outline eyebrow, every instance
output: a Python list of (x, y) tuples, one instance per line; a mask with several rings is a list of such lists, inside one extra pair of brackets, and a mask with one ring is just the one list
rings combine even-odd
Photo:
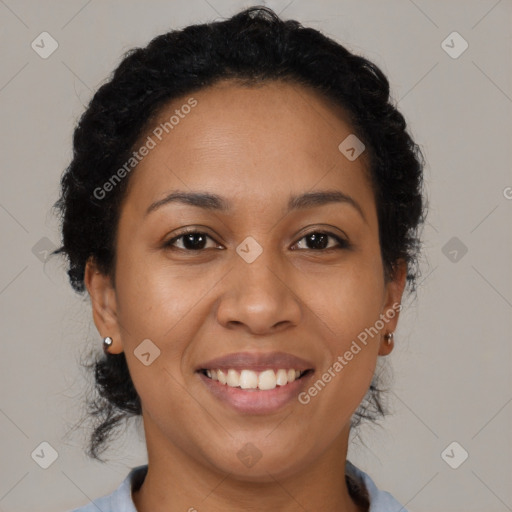
[[(207, 192), (187, 192), (178, 190), (170, 193), (163, 198), (152, 203), (147, 209), (145, 215), (147, 215), (165, 205), (176, 202), (201, 208), (203, 209), (224, 212), (229, 212), (232, 208), (231, 202), (225, 198), (216, 194), (212, 194)], [(356, 209), (366, 223), (368, 223), (363, 210), (358, 202), (350, 196), (340, 191), (334, 190), (325, 190), (323, 191), (310, 192), (290, 197), (288, 203), (288, 212), (310, 208), (335, 203), (341, 203), (350, 205)]]

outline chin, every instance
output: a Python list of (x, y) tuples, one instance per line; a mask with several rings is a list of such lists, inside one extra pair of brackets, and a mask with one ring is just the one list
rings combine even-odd
[[(236, 450), (234, 457), (228, 457), (224, 456), (219, 459), (218, 457), (210, 460), (220, 473), (230, 473), (229, 478), (243, 482), (262, 483), (268, 483), (275, 482), (276, 479), (285, 479), (304, 470), (311, 462), (309, 459), (314, 457), (306, 457), (304, 453), (297, 453), (297, 449), (278, 451), (275, 445), (270, 447), (267, 440), (266, 448), (258, 449), (255, 442), (246, 441), (241, 448)], [(227, 449), (224, 453), (226, 456)]]

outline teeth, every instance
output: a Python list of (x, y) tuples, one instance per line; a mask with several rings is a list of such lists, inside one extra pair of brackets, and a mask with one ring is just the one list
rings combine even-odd
[(258, 386), (258, 376), (255, 372), (248, 370), (242, 370), (240, 374), (239, 385), (242, 389), (256, 389)]
[(227, 375), (227, 385), (231, 387), (239, 387), (240, 383), (240, 379), (239, 375), (237, 371), (233, 369), (229, 369)]
[(228, 369), (227, 372), (222, 370), (208, 369), (205, 373), (210, 378), (230, 387), (238, 387), (242, 389), (250, 389), (269, 390), (274, 389), (278, 386), (283, 386), (296, 380), (304, 373), (299, 370), (291, 369), (279, 369), (276, 373), (273, 369), (268, 369), (261, 372), (255, 372), (246, 368), (240, 372), (233, 369)]
[(271, 369), (263, 371), (259, 374), (258, 381), (258, 388), (261, 390), (270, 390), (275, 388), (277, 383), (276, 380), (276, 376), (275, 372)]
[(287, 375), (287, 371), (283, 369), (279, 369), (276, 376), (276, 381), (277, 385), (282, 386), (287, 384), (288, 382)]

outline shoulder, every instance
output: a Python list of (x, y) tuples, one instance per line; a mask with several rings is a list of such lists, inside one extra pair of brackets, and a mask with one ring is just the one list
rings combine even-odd
[(96, 499), (83, 507), (75, 509), (68, 512), (98, 512), (99, 509), (102, 512), (137, 512), (132, 497), (132, 489), (137, 489), (142, 483), (146, 475), (148, 466), (147, 464), (133, 468), (116, 490), (109, 494)]
[(378, 489), (375, 483), (368, 474), (358, 468), (347, 460), (346, 467), (346, 473), (358, 483), (360, 488), (365, 489), (369, 506), (368, 512), (408, 512), (390, 493)]

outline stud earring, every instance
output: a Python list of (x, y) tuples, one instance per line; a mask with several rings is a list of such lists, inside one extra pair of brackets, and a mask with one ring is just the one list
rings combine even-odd
[(394, 333), (392, 332), (384, 334), (384, 338), (385, 340), (387, 345), (391, 345), (393, 341), (394, 335)]
[(103, 341), (103, 349), (106, 354), (109, 354), (108, 350), (113, 343), (113, 341), (111, 337), (105, 337)]

